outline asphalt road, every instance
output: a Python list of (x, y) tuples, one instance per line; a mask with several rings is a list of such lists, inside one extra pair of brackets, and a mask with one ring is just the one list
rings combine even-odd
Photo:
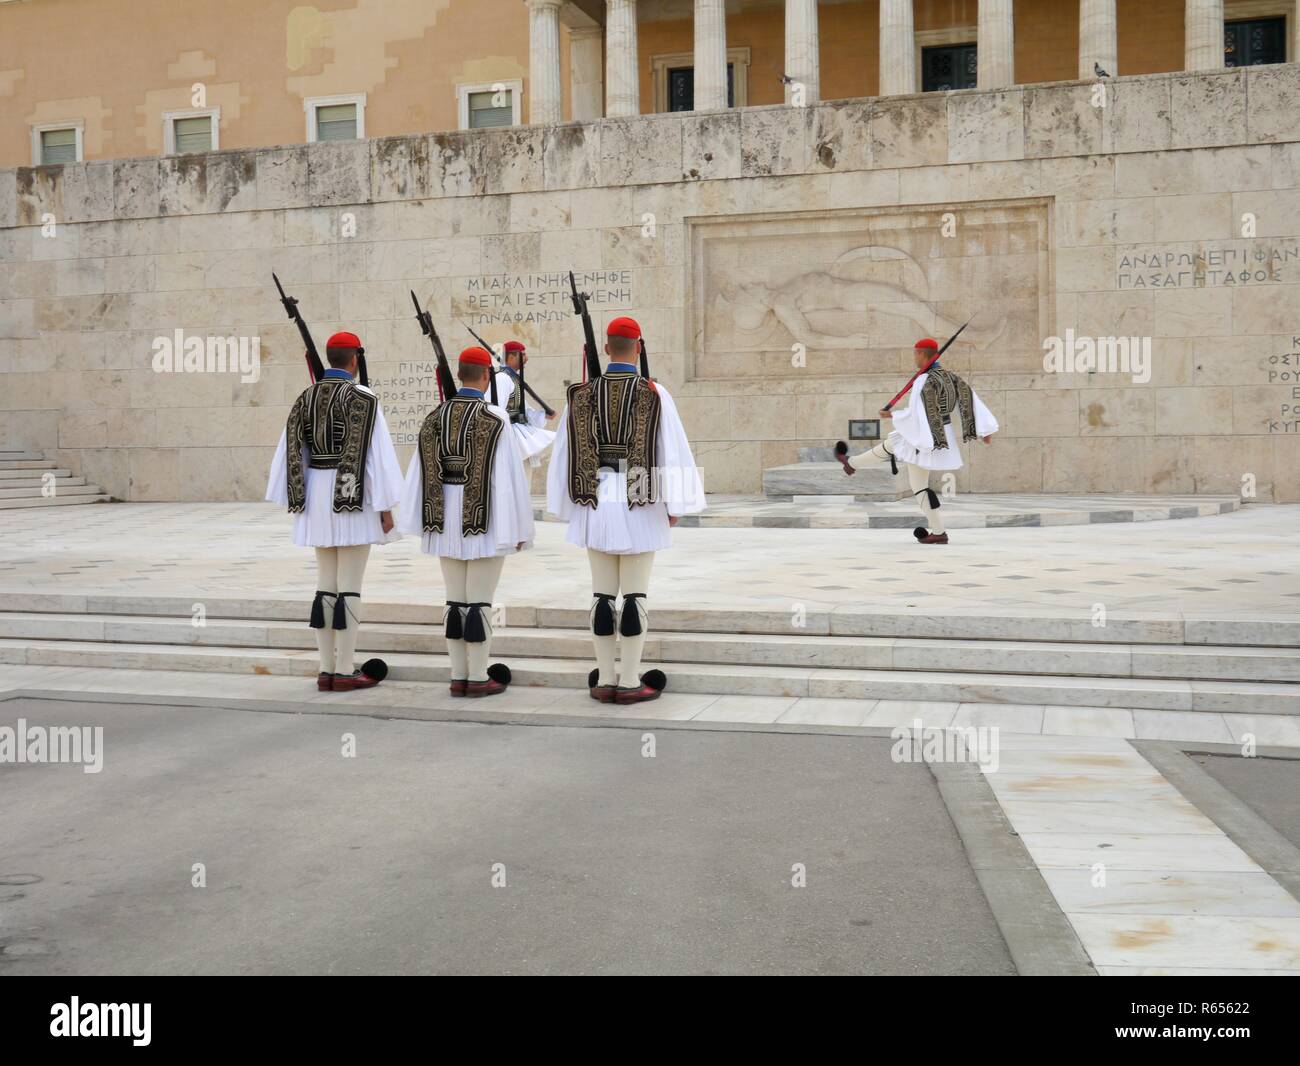
[[(499, 726), (16, 699), (0, 704), (0, 724), (104, 726), (104, 766), (97, 775), (70, 765), (0, 764), (0, 974), (263, 973), (574, 973), (1007, 974), (1014, 968), (927, 768), (892, 763), (887, 739), (658, 729), (651, 759), (641, 729)], [(796, 863), (806, 869), (806, 888), (791, 885)], [(342, 755), (346, 733), (355, 735), (356, 756)], [(195, 864), (203, 864), (206, 887), (193, 886)]]

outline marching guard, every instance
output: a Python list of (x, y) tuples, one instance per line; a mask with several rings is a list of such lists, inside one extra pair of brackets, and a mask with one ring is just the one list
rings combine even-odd
[[(641, 671), (641, 660), (649, 623), (646, 601), (654, 554), (671, 546), (670, 529), (680, 516), (705, 510), (705, 492), (680, 418), (669, 392), (650, 378), (640, 326), (630, 317), (617, 317), (608, 324), (605, 352), (610, 361), (602, 373), (585, 300), (574, 287), (574, 306), (583, 316), (587, 339), (584, 355), (587, 381), (569, 386), (548, 471), (548, 510), (568, 525), (566, 541), (588, 549), (594, 601), (589, 614), (597, 667), (589, 677), (590, 696), (602, 702), (628, 704), (657, 699), (667, 680), (661, 670)], [(640, 347), (641, 371), (634, 362)]]
[(510, 670), (503, 664), (488, 664), (492, 634), (491, 608), (506, 555), (530, 546), (534, 536), (532, 505), (519, 451), (506, 411), (486, 399), (492, 376), (492, 356), (482, 347), (468, 347), (459, 356), (457, 374), (461, 386), (453, 395), (448, 387), (444, 400), (425, 417), (407, 474), (399, 511), (399, 530), (420, 536), (422, 551), (439, 558), (446, 591), (445, 635), (450, 663), (450, 694), (455, 697), (483, 697), (503, 693), (510, 681)]
[(511, 339), (503, 345), (502, 363), (496, 374), (496, 386), (522, 457), (533, 466), (540, 466), (539, 454), (553, 442), (556, 432), (545, 428), (546, 413), (528, 404), (524, 379), (524, 367), (527, 361), (527, 353), (524, 343)]
[[(914, 529), (914, 535), (922, 544), (947, 544), (949, 540), (940, 511), (940, 499), (931, 486), (932, 473), (958, 470), (964, 464), (959, 444), (980, 438), (987, 444), (1000, 427), (994, 417), (967, 382), (938, 363), (943, 350), (957, 337), (955, 333), (942, 350), (934, 339), (923, 338), (913, 347), (917, 373), (903, 391), (880, 412), (883, 418), (892, 419), (893, 428), (886, 439), (868, 451), (849, 458), (847, 443), (839, 441), (834, 449), (848, 476), (869, 457), (890, 462), (896, 475), (900, 460), (906, 468), (909, 483), (926, 523)], [(912, 399), (903, 411), (892, 412), (893, 404), (910, 391)]]
[(402, 472), (379, 401), (371, 389), (355, 381), (364, 351), (357, 335), (342, 331), (328, 338), (326, 352), (329, 368), (321, 368), (313, 346), (309, 351), (309, 366), (315, 361), (321, 373), (313, 372), (314, 383), (295, 400), (272, 463), (265, 499), (287, 507), (294, 516), (294, 544), (315, 549), (318, 565), (317, 585), (309, 623), (316, 633), (321, 665), (316, 685), (320, 691), (348, 691), (376, 686), (387, 675), (387, 664), (374, 658), (355, 669), (362, 581), (372, 543), (382, 543), (393, 527), (392, 511), (402, 493)]

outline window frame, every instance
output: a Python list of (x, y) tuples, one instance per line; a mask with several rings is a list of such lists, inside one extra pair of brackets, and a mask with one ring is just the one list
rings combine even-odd
[(307, 143), (324, 143), (319, 141), (317, 124), (318, 120), (317, 109), (322, 107), (352, 104), (356, 106), (356, 140), (365, 140), (365, 113), (367, 94), (363, 92), (354, 94), (342, 94), (327, 96), (305, 98), (303, 104), (306, 115), (307, 131)]
[(172, 156), (180, 154), (177, 149), (175, 123), (178, 119), (206, 117), (211, 118), (211, 145), (209, 151), (219, 151), (220, 106), (214, 107), (167, 111), (163, 113), (164, 131), (164, 156)]
[(84, 162), (84, 120), (63, 120), (50, 122), (34, 123), (30, 124), (33, 166), (54, 166), (67, 164), (47, 164), (42, 161), (42, 133), (53, 131), (71, 129), (75, 131), (75, 163)]
[(456, 83), (458, 130), (470, 130), (469, 119), (469, 100), (471, 95), (484, 92), (493, 92), (498, 85), (511, 93), (511, 126), (522, 126), (522, 110), (523, 80), (517, 79), (499, 79), (483, 83)]
[[(668, 113), (669, 99), (669, 70), (694, 66), (694, 51), (651, 55), (651, 67), (654, 107), (655, 113)], [(751, 62), (751, 49), (747, 46), (727, 47), (726, 62), (732, 69), (732, 92), (734, 101), (730, 111), (748, 106), (748, 79)]]
[(974, 43), (978, 52), (978, 26), (971, 25), (919, 31), (913, 33), (915, 93), (919, 94), (923, 92), (923, 50), (928, 47), (957, 46)]

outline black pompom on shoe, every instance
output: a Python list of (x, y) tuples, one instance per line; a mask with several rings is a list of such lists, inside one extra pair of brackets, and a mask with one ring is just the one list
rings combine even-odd
[(487, 669), (488, 678), (504, 685), (509, 685), (512, 680), (512, 673), (509, 667), (503, 663), (493, 663)]
[(844, 457), (848, 455), (849, 451), (848, 445), (845, 441), (841, 440), (836, 442), (834, 448), (834, 452), (837, 457)]
[(924, 527), (915, 527), (913, 530), (913, 535), (919, 542), (929, 535), (928, 529)]
[(383, 681), (387, 677), (389, 670), (388, 664), (384, 660), (377, 658), (372, 658), (362, 664), (360, 671), (363, 675), (377, 682)]
[(662, 692), (666, 688), (667, 678), (663, 671), (656, 669), (652, 669), (641, 675), (641, 680), (643, 684)]

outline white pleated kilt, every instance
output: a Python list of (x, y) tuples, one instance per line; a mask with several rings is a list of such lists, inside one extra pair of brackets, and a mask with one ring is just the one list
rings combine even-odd
[(379, 511), (372, 510), (333, 512), (333, 504), (336, 470), (307, 468), (306, 473), (306, 505), (304, 511), (294, 514), (294, 545), (306, 547), (335, 547), (382, 543), (389, 539), (383, 533)]
[(603, 469), (600, 473), (600, 489), (597, 507), (573, 506), (565, 539), (568, 543), (612, 554), (635, 554), (668, 549), (671, 545), (671, 531), (666, 504), (658, 503), (629, 508), (627, 504), (625, 471)]
[(947, 449), (918, 449), (902, 437), (897, 430), (891, 431), (886, 441), (886, 447), (901, 461), (928, 470), (958, 470), (964, 465), (958, 436), (951, 423), (945, 426), (945, 435), (948, 445)]
[(556, 435), (554, 431), (524, 423), (512, 423), (511, 428), (514, 433), (516, 442), (522, 457), (526, 460), (540, 453), (550, 446)]
[(509, 516), (502, 517), (495, 506), (490, 513), (487, 533), (466, 536), (462, 534), (463, 499), (464, 487), (460, 485), (444, 485), (444, 530), (440, 533), (426, 532), (410, 523), (422, 521), (417, 512), (401, 524), (411, 532), (419, 532), (421, 539), (421, 551), (430, 555), (466, 561), (516, 553), (516, 544), (522, 539), (528, 541)]

